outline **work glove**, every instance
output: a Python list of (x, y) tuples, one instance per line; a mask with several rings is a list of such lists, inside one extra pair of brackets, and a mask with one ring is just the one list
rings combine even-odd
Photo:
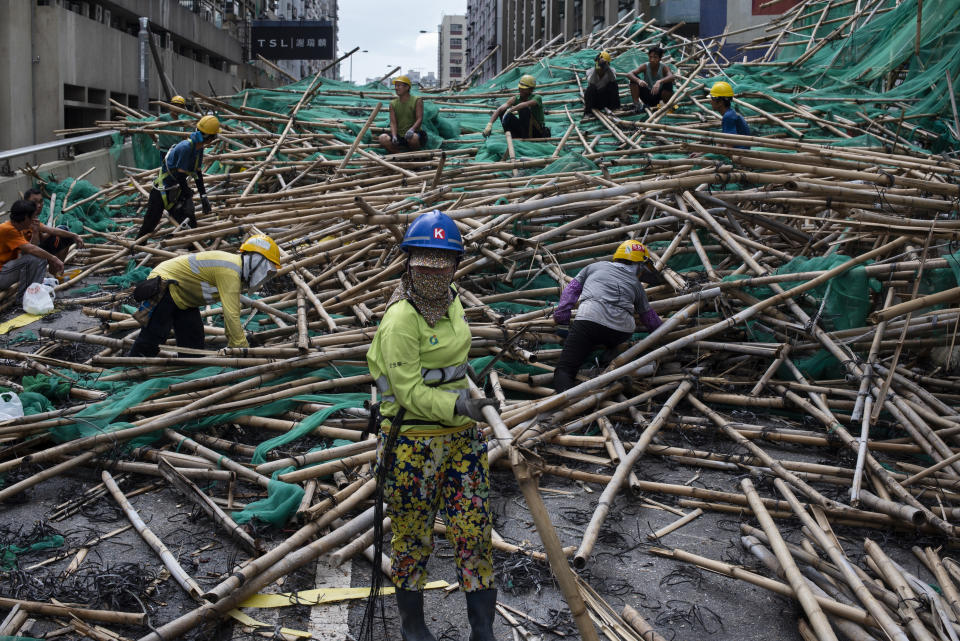
[(400, 140), (398, 137), (394, 136), (390, 136), (390, 142), (391, 142), (396, 145), (398, 145), (400, 144)]
[(571, 310), (564, 310), (556, 309), (553, 314), (553, 319), (557, 325), (567, 325), (570, 323), (571, 315)]
[(492, 123), (488, 123), (481, 134), (485, 137), (489, 137), (490, 134), (491, 136), (492, 130)]
[(405, 135), (405, 139), (410, 140), (415, 134), (416, 136), (416, 131), (412, 128), (409, 128)]
[(210, 214), (212, 210), (211, 205), (208, 198), (206, 194), (205, 194), (200, 197), (202, 209), (203, 214), (208, 215)]
[(455, 413), (459, 415), (466, 416), (476, 421), (481, 421), (485, 420), (482, 413), (483, 407), (492, 406), (499, 411), (500, 404), (498, 400), (494, 399), (484, 398), (476, 399), (459, 397), (456, 402), (455, 407)]

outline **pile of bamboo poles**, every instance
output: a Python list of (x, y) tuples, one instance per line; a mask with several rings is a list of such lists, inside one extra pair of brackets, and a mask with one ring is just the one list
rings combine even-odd
[[(496, 357), (485, 392), (502, 400), (499, 414), (487, 408), (490, 460), (514, 469), (544, 548), (532, 551), (494, 536), (497, 549), (549, 561), (583, 639), (598, 638), (595, 623), (611, 638), (651, 638), (651, 625), (633, 607), (618, 616), (574, 572), (590, 563), (610, 509), (633, 496), (681, 517), (650, 536), (657, 542), (711, 512), (744, 516), (742, 546), (783, 582), (678, 548), (651, 552), (764, 587), (801, 603), (803, 639), (952, 638), (960, 620), (955, 568), (931, 548), (914, 550), (930, 575), (917, 578), (864, 536), (862, 568), (849, 560), (862, 549), (835, 533), (848, 528), (918, 531), (952, 547), (960, 520), (960, 379), (955, 376), (960, 283), (931, 293), (931, 278), (953, 268), (960, 162), (907, 147), (882, 123), (850, 124), (837, 137), (862, 126), (890, 134), (888, 147), (833, 147), (803, 134), (832, 128), (811, 110), (757, 115), (784, 130), (772, 138), (725, 135), (692, 91), (723, 62), (701, 43), (653, 28), (628, 36), (631, 15), (617, 26), (573, 42), (536, 44), (514, 63), (519, 68), (586, 46), (621, 52), (655, 39), (676, 38), (679, 115), (665, 108), (637, 117), (596, 112), (594, 121), (570, 122), (551, 156), (518, 158), (511, 147), (500, 162), (472, 162), (482, 138), (469, 131), (447, 148), (387, 156), (363, 140), (380, 108), (358, 109), (360, 130), (352, 144), (343, 142), (344, 121), (302, 119), (296, 114), (324, 88), (311, 82), (287, 113), (246, 107), (242, 97), (196, 97), (202, 105), (229, 115), (231, 124), (211, 159), (230, 171), (206, 177), (215, 209), (194, 230), (165, 223), (149, 238), (131, 238), (139, 219), (124, 232), (96, 234), (67, 261), (81, 270), (61, 286), (61, 303), (99, 322), (84, 332), (41, 327), (42, 345), (5, 374), (38, 373), (69, 382), (70, 399), (52, 411), (0, 424), (0, 473), (16, 475), (0, 492), (0, 501), (15, 497), (53, 477), (107, 467), (83, 501), (111, 496), (197, 607), (143, 635), (151, 641), (181, 636), (203, 622), (221, 618), (247, 596), (323, 554), (342, 562), (372, 550), (375, 440), (365, 434), (366, 408), (341, 409), (311, 431), (310, 438), (351, 442), (314, 453), (282, 447), (254, 466), (254, 446), (272, 433), (285, 433), (334, 402), (301, 400), (307, 394), (375, 393), (368, 372), (343, 374), (342, 369), (360, 365), (406, 262), (397, 244), (411, 219), (438, 207), (457, 221), (468, 249), (456, 277), (473, 338), (471, 358)], [(246, 234), (267, 232), (280, 244), (284, 267), (263, 297), (243, 299), (242, 316), (257, 344), (246, 349), (226, 349), (219, 306), (204, 309), (207, 350), (178, 349), (171, 340), (155, 359), (125, 356), (140, 327), (124, 309), (129, 291), (71, 296), (71, 288), (126, 269), (131, 258), (144, 267), (189, 251), (236, 248)], [(664, 325), (582, 375), (577, 386), (557, 395), (550, 383), (565, 331), (551, 320), (558, 295), (580, 268), (607, 257), (627, 237), (647, 242), (666, 283), (646, 290)], [(140, 478), (152, 488), (169, 484), (197, 504), (249, 559), (212, 587), (195, 581), (139, 515), (113, 479), (120, 474)], [(265, 496), (274, 472), (292, 465), (278, 480), (303, 488), (295, 533), (270, 547), (232, 520), (235, 491)], [(577, 542), (559, 539), (536, 488), (541, 473), (600, 486), (594, 513)], [(104, 399), (103, 384), (130, 385), (159, 380), (148, 393), (102, 421), (117, 428), (57, 443), (50, 429), (82, 423)], [(705, 473), (727, 472), (725, 490), (645, 480), (639, 471), (660, 461)], [(106, 208), (118, 196), (147, 193), (153, 171), (127, 170), (127, 180), (91, 197)], [(503, 95), (437, 94), (450, 108), (468, 110)], [(773, 519), (791, 519), (802, 526), (803, 543), (787, 545)], [(571, 153), (599, 168), (549, 171), (559, 155)], [(160, 439), (118, 460), (117, 448), (150, 433)], [(848, 296), (853, 326), (824, 313)], [(134, 135), (157, 130), (151, 124), (120, 121), (108, 125)], [(808, 364), (818, 354), (839, 374), (814, 376)], [(61, 358), (64, 347), (80, 345), (92, 355), (82, 362)], [(568, 114), (579, 106), (546, 101), (548, 114)], [(196, 431), (197, 420), (230, 415), (221, 424)], [(764, 497), (743, 474), (768, 481)], [(707, 434), (723, 440), (696, 446), (689, 439)], [(217, 375), (184, 376), (205, 367), (221, 368)], [(820, 266), (797, 270), (798, 258)], [(238, 425), (255, 439), (236, 439)], [(204, 491), (198, 480), (221, 482)]]

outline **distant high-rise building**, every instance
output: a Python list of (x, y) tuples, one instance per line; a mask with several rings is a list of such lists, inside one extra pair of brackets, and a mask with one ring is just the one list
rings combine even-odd
[[(634, 15), (656, 20), (657, 26), (666, 27), (684, 22), (684, 26), (674, 32), (689, 37), (709, 37), (728, 31), (741, 30), (735, 37), (727, 41), (723, 53), (733, 55), (740, 43), (748, 42), (760, 34), (759, 26), (797, 5), (800, 0), (780, 0), (775, 2), (758, 0), (467, 0), (465, 64), (465, 75), (483, 62), (473, 81), (489, 80), (526, 51), (552, 41), (560, 42), (613, 25), (633, 10)], [(745, 26), (758, 28), (753, 30), (742, 30)]]
[(466, 35), (465, 28), (466, 17), (462, 15), (444, 15), (438, 29), (438, 80), (441, 88), (462, 81), (465, 71), (464, 67), (466, 63), (465, 53), (466, 49), (465, 40)]

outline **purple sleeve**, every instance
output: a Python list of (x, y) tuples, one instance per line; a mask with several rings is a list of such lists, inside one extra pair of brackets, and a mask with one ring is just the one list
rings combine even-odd
[(654, 309), (648, 307), (646, 311), (639, 315), (639, 319), (647, 328), (650, 332), (661, 326), (663, 322)]
[(582, 290), (582, 283), (574, 277), (567, 285), (564, 289), (557, 307), (554, 312), (554, 320), (560, 324), (565, 324), (569, 322), (572, 308), (579, 298)]

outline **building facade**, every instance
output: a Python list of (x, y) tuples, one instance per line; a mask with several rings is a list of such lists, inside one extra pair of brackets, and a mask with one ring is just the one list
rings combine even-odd
[[(267, 14), (272, 19), (326, 21), (333, 25), (334, 37), (333, 50), (336, 51), (338, 46), (338, 0), (274, 0), (276, 9)], [(321, 69), (327, 66), (332, 61), (322, 60), (279, 60), (274, 63), (291, 75), (298, 79), (314, 76)], [(324, 71), (322, 77), (337, 79), (339, 64)]]
[(439, 86), (445, 87), (462, 81), (466, 72), (466, 17), (462, 15), (444, 15), (438, 29), (438, 64), (437, 75)]
[[(116, 0), (112, 1), (20, 0), (0, 3), (0, 82), (5, 89), (0, 94), (0, 149), (11, 149), (59, 139), (54, 131), (93, 126), (97, 120), (109, 120), (115, 112), (110, 100), (132, 108), (138, 106), (141, 89), (140, 76), (139, 18), (148, 17), (159, 60), (175, 92), (189, 98), (190, 92), (225, 95), (249, 86), (271, 87), (283, 84), (274, 71), (247, 63), (242, 40), (243, 23), (256, 17), (258, 1), (229, 2), (232, 18), (222, 11), (226, 3), (195, 0)], [(154, 59), (147, 50), (147, 99), (166, 98)]]
[[(767, 0), (468, 0), (466, 20), (466, 75), (481, 64), (473, 80), (482, 81), (490, 79), (536, 43), (540, 46), (553, 40), (562, 41), (602, 29), (615, 23), (630, 12), (657, 20), (658, 26), (664, 27), (684, 22), (685, 28), (678, 32), (684, 35), (706, 37), (751, 26), (758, 27), (796, 5), (800, 0), (782, 0), (772, 3)], [(761, 32), (757, 29), (737, 34), (724, 48), (724, 52), (734, 51), (739, 44), (748, 42)]]

